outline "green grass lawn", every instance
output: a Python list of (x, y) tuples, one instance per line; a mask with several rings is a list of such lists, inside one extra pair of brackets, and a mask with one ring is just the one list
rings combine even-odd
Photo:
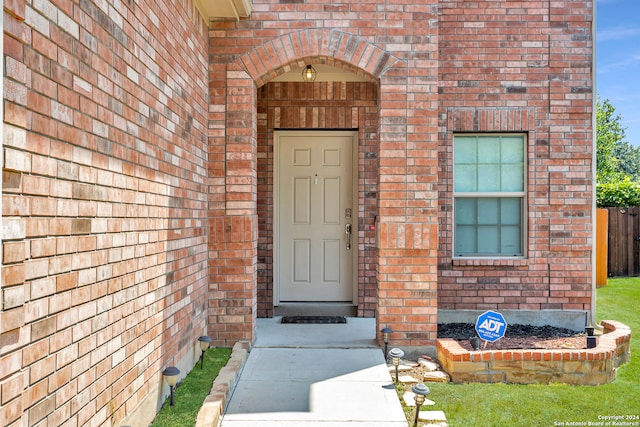
[(168, 397), (160, 411), (151, 425), (153, 427), (181, 427), (194, 426), (196, 421), (197, 415), (204, 400), (209, 393), (212, 385), (221, 368), (225, 366), (231, 355), (231, 348), (211, 348), (205, 352), (204, 369), (200, 368), (199, 362), (186, 377), (177, 386), (174, 392), (174, 406), (169, 406), (169, 399)]
[[(615, 382), (598, 386), (573, 386), (561, 384), (545, 385), (483, 384), (448, 384), (428, 383), (431, 392), (428, 398), (436, 402), (435, 406), (423, 407), (423, 410), (444, 410), (450, 427), (491, 426), (557, 426), (585, 422), (577, 425), (598, 425), (599, 417), (615, 415), (636, 417), (640, 415), (640, 339), (631, 338), (631, 361), (619, 368)], [(629, 326), (632, 331), (632, 338), (640, 328), (640, 317), (637, 310), (640, 305), (640, 278), (610, 279), (607, 286), (597, 290), (597, 301), (596, 314), (597, 320), (617, 320)], [(636, 422), (640, 423), (640, 418), (627, 422)]]

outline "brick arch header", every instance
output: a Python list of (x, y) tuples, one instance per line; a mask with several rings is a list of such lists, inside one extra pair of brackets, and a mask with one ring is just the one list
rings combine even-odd
[(236, 64), (247, 72), (260, 87), (279, 75), (293, 68), (301, 67), (312, 59), (316, 62), (332, 65), (372, 79), (377, 79), (387, 71), (402, 61), (388, 52), (372, 43), (360, 37), (343, 31), (327, 29), (308, 29), (297, 32), (289, 33), (267, 42), (237, 59)]

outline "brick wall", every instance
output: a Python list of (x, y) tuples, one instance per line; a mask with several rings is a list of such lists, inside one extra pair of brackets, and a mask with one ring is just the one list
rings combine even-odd
[[(99, 425), (121, 420), (161, 384), (160, 372), (166, 365), (183, 363), (205, 328), (218, 346), (255, 338), (257, 313), (269, 315), (269, 189), (263, 161), (268, 159), (271, 129), (352, 125), (355, 116), (360, 134), (359, 193), (359, 315), (375, 315), (379, 325), (393, 328), (392, 345), (417, 346), (435, 343), (438, 308), (590, 309), (591, 300), (592, 106), (592, 2), (566, 1), (547, 2), (434, 0), (418, 2), (340, 3), (256, 0), (250, 20), (211, 22), (208, 31), (191, 2), (114, 2), (17, 0), (4, 3), (3, 261), (0, 336), (0, 425)], [(452, 260), (452, 141), (454, 132), (525, 132), (528, 138), (527, 260)], [(269, 95), (274, 77), (309, 62), (327, 64), (359, 74), (375, 84), (375, 94), (348, 105), (322, 100), (330, 116), (305, 115), (317, 99), (294, 107)], [(375, 211), (375, 241), (365, 226)]]
[[(439, 150), (440, 230), (438, 306), (442, 309), (534, 309), (590, 310), (591, 306), (592, 278), (592, 125), (591, 121), (593, 94), (591, 75), (593, 62), (592, 3), (569, 1), (541, 2), (501, 1), (496, 2), (445, 0), (440, 2), (439, 47), (439, 100), (440, 146)], [(453, 208), (452, 203), (452, 172), (453, 136), (455, 132), (521, 132), (527, 135), (527, 260), (483, 260), (465, 261), (452, 259)]]
[(161, 369), (185, 359), (206, 327), (207, 259), (207, 72), (206, 27), (191, 2), (124, 1), (120, 2), (18, 0), (4, 3), (4, 118), (2, 307), (0, 329), (0, 426), (44, 426), (111, 425), (120, 421), (161, 384)]
[[(235, 77), (248, 78), (259, 89), (282, 73), (308, 63), (327, 64), (363, 75), (378, 82), (377, 105), (378, 109), (377, 130), (378, 149), (377, 228), (378, 260), (375, 273), (376, 297), (369, 285), (362, 288), (360, 315), (376, 315), (379, 322), (398, 331), (394, 338), (399, 345), (415, 345), (434, 343), (436, 330), (437, 224), (437, 2), (375, 3), (352, 2), (337, 4), (310, 0), (303, 2), (255, 1), (252, 17), (236, 22), (210, 22), (210, 71), (215, 80), (210, 81), (210, 158), (220, 160), (211, 166), (212, 197), (221, 217), (238, 215), (267, 222), (250, 202), (237, 209), (237, 199), (252, 201), (254, 185), (260, 185), (257, 171), (261, 152), (255, 157), (258, 141), (248, 126), (239, 132), (229, 133), (240, 116), (246, 126), (252, 122), (257, 100), (245, 92), (239, 101)], [(241, 298), (231, 295), (239, 305), (221, 308), (219, 302), (211, 302), (211, 333), (225, 340), (254, 338), (249, 327), (232, 323), (231, 313), (241, 313), (248, 321), (255, 313), (253, 295), (246, 294)], [(236, 230), (243, 243), (234, 256), (254, 255), (260, 272), (269, 261), (268, 250), (261, 249), (268, 240), (258, 245), (255, 229)], [(223, 284), (232, 282), (249, 292), (255, 282), (255, 270), (245, 269), (244, 276), (223, 274), (215, 265), (212, 270), (216, 276), (211, 285), (221, 299), (228, 299), (228, 292), (222, 289)], [(269, 277), (261, 277), (259, 314), (269, 315)], [(231, 154), (223, 148), (240, 141), (243, 145), (245, 163), (232, 165)], [(228, 242), (212, 242), (212, 254), (225, 253)], [(239, 187), (232, 184), (236, 176), (246, 176), (246, 186)], [(230, 262), (241, 264), (240, 259), (226, 259)], [(257, 246), (261, 258), (252, 250)]]
[[(239, 136), (224, 134), (225, 123), (255, 111), (250, 98), (238, 105), (224, 73), (240, 73), (260, 89), (285, 71), (311, 62), (329, 64), (371, 77), (378, 82), (378, 125), (377, 254), (375, 314), (379, 324), (391, 326), (397, 333), (392, 337), (397, 345), (413, 346), (434, 343), (437, 309), (541, 309), (586, 310), (591, 309), (592, 97), (592, 4), (587, 2), (537, 2), (499, 1), (494, 3), (457, 1), (381, 4), (348, 3), (329, 5), (311, 0), (303, 2), (256, 1), (252, 18), (238, 22), (212, 22), (209, 33), (211, 66), (221, 78), (211, 83), (210, 128), (215, 130), (216, 153)], [(457, 260), (452, 258), (452, 144), (454, 132), (519, 132), (527, 135), (527, 259), (507, 260)], [(245, 236), (247, 243), (257, 245), (260, 288), (258, 307), (260, 315), (270, 315), (271, 300), (268, 237), (258, 243)], [(244, 167), (251, 171), (251, 181), (261, 188), (259, 160), (252, 157), (258, 142), (245, 128), (245, 148), (252, 153)], [(230, 194), (229, 178), (240, 173), (229, 168), (229, 154), (212, 175), (218, 175), (216, 194)], [(268, 227), (269, 218), (249, 205), (237, 214), (256, 216), (262, 227)], [(306, 117), (289, 108), (293, 128), (308, 126)], [(251, 289), (252, 275), (242, 278), (244, 289)], [(251, 200), (253, 188), (246, 186), (243, 200)], [(220, 205), (233, 212), (228, 199)], [(268, 208), (268, 195), (259, 206)]]

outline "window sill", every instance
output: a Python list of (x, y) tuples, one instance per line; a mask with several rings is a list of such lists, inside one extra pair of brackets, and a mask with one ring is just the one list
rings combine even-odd
[(506, 266), (511, 267), (528, 266), (528, 258), (515, 257), (513, 258), (456, 258), (452, 259), (452, 266)]

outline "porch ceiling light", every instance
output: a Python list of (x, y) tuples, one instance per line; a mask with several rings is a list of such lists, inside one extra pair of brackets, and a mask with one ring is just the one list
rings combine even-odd
[(178, 377), (181, 371), (177, 368), (172, 366), (166, 368), (162, 373), (162, 374), (170, 388), (170, 406), (174, 406), (174, 397), (173, 392), (174, 388), (177, 383)]
[(314, 67), (310, 64), (307, 64), (303, 70), (302, 73), (302, 77), (305, 82), (314, 82), (317, 76), (317, 72)]
[(400, 349), (398, 348), (394, 348), (389, 351), (389, 356), (391, 357), (392, 363), (395, 368), (395, 384), (398, 384), (398, 368), (400, 364), (401, 359), (404, 355), (404, 352)]
[(418, 383), (412, 387), (412, 392), (415, 394), (414, 398), (416, 405), (416, 413), (413, 427), (418, 427), (418, 421), (419, 417), (420, 407), (424, 404), (426, 397), (430, 392), (429, 388), (422, 383)]
[(204, 354), (209, 347), (212, 340), (210, 337), (206, 336), (202, 336), (198, 338), (198, 340), (200, 345), (201, 353), (201, 369), (203, 369), (204, 359)]

